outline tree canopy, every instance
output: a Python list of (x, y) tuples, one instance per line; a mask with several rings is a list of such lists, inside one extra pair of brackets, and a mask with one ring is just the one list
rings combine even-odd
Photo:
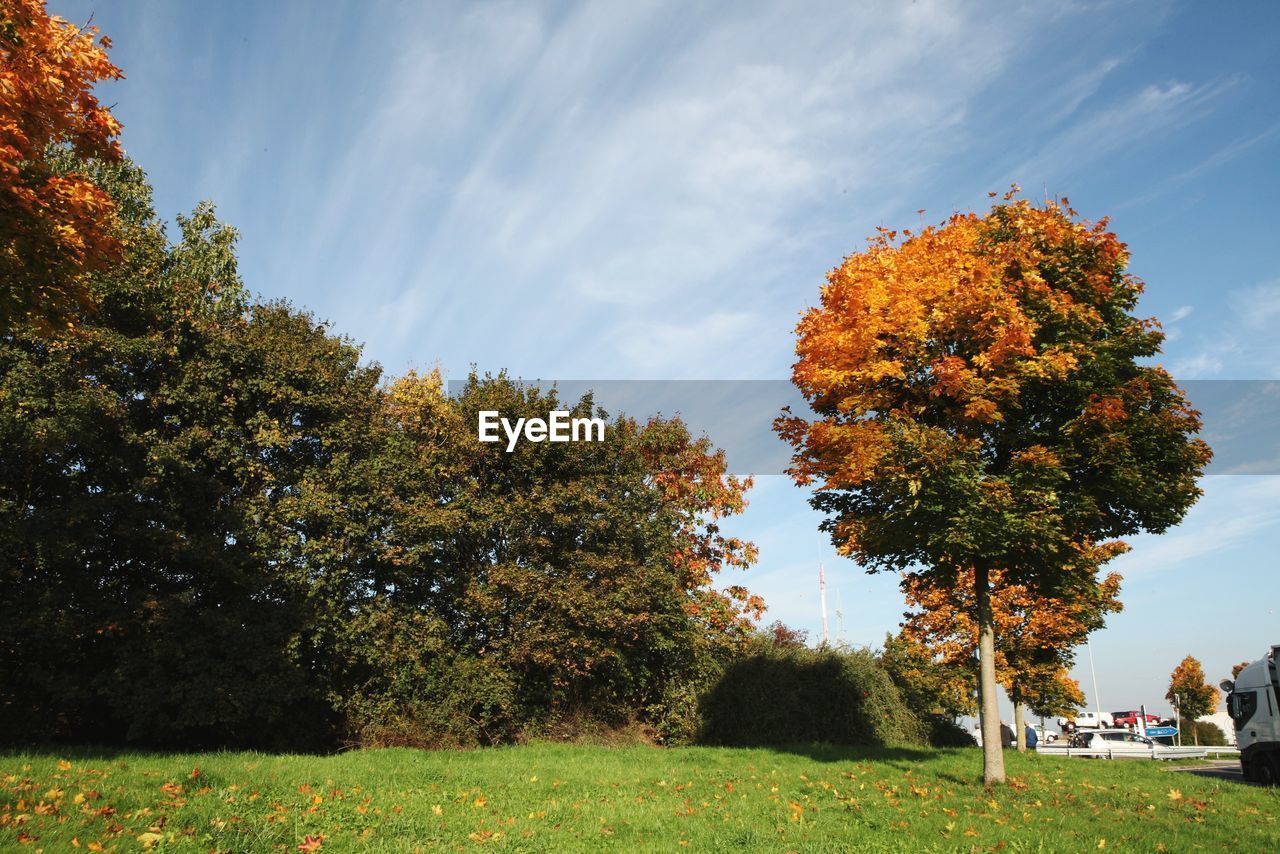
[(1198, 659), (1188, 654), (1175, 668), (1171, 674), (1169, 688), (1165, 696), (1177, 710), (1179, 717), (1188, 720), (1186, 727), (1191, 728), (1191, 723), (1199, 718), (1210, 714), (1217, 708), (1219, 697), (1218, 688), (1207, 683), (1203, 667)]

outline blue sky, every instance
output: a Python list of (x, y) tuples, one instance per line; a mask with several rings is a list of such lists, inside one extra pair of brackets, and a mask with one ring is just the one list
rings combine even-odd
[[(241, 232), (242, 274), (253, 291), (304, 305), (356, 340), (392, 374), (439, 365), (458, 378), (473, 364), (533, 379), (779, 379), (788, 376), (797, 313), (815, 300), (823, 275), (879, 225), (910, 226), (987, 205), (987, 193), (1017, 181), (1031, 194), (1066, 194), (1087, 217), (1110, 215), (1149, 288), (1141, 309), (1164, 320), (1169, 335), (1164, 362), (1180, 379), (1280, 378), (1280, 271), (1275, 258), (1280, 172), (1280, 5), (1176, 3), (598, 3), (463, 4), (49, 0), (53, 12), (102, 27), (128, 80), (101, 89), (125, 125), (124, 147), (151, 175), (159, 211), (170, 217), (209, 197)], [(1114, 567), (1125, 575), (1125, 611), (1092, 641), (1103, 708), (1162, 707), (1169, 672), (1186, 653), (1203, 659), (1212, 682), (1280, 640), (1273, 571), (1280, 546), (1280, 477), (1213, 476), (1185, 524), (1161, 537), (1140, 537)], [(759, 479), (750, 510), (734, 526), (759, 542), (762, 559), (746, 580), (772, 604), (771, 617), (817, 632), (816, 562), (826, 561), (832, 612), (839, 600), (847, 641), (876, 645), (903, 610), (893, 577), (871, 576), (832, 554), (801, 491), (775, 475)], [(1091, 695), (1088, 669), (1076, 670)]]

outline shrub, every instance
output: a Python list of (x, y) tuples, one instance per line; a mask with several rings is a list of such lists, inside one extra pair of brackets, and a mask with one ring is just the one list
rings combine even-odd
[(514, 741), (519, 725), (515, 685), (508, 674), (490, 659), (458, 654), (450, 648), (447, 630), (441, 622), (418, 614), (400, 612), (379, 603), (353, 620), (352, 648), (358, 655), (352, 667), (365, 673), (361, 685), (340, 701), (346, 716), (349, 739), (362, 746), (462, 747)]
[[(1193, 725), (1191, 736), (1191, 742), (1202, 746), (1227, 746), (1226, 736), (1219, 726), (1209, 721), (1196, 721)], [(1187, 735), (1183, 735), (1183, 744), (1188, 744)]]
[(977, 743), (972, 734), (950, 718), (940, 715), (933, 715), (925, 718), (925, 724), (928, 728), (928, 743), (934, 747), (974, 747)]
[(701, 701), (703, 743), (744, 746), (815, 742), (851, 745), (920, 745), (926, 741), (926, 729), (908, 707), (874, 655), (867, 650), (837, 651), (777, 648), (757, 653), (733, 663)]

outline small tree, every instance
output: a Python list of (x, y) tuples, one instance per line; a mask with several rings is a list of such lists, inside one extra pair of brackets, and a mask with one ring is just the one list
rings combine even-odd
[(1238, 677), (1239, 673), (1251, 663), (1247, 661), (1242, 661), (1232, 667), (1231, 673), (1231, 677), (1233, 680)]
[(1190, 726), (1198, 745), (1198, 735), (1194, 725), (1197, 719), (1212, 712), (1216, 708), (1218, 700), (1218, 689), (1207, 683), (1201, 663), (1194, 656), (1187, 655), (1171, 674), (1170, 687), (1165, 697), (1176, 707), (1179, 719), (1180, 727)]
[(907, 571), (941, 587), (959, 587), (970, 576), (978, 626), (985, 781), (1005, 780), (999, 742), (992, 572), (1067, 602), (1096, 585), (1082, 554), (1140, 530), (1160, 532), (1177, 523), (1200, 494), (1196, 481), (1211, 453), (1195, 436), (1201, 424), (1170, 375), (1150, 362), (1163, 338), (1157, 323), (1133, 315), (1143, 284), (1126, 273), (1127, 249), (1103, 222), (1082, 223), (1064, 199), (1038, 207), (1014, 198), (1016, 187), (986, 215), (959, 214), (918, 234), (881, 229), (867, 251), (853, 255), (829, 275), (818, 305), (800, 319), (793, 378), (815, 414), (813, 421), (785, 412), (775, 427), (797, 449), (789, 471), (798, 484), (816, 487), (812, 502), (837, 549), (873, 571)]

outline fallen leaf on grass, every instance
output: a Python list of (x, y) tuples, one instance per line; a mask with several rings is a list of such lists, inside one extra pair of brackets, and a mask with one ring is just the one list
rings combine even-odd
[(298, 846), (298, 850), (305, 852), (313, 852), (321, 849), (325, 838), (323, 835), (315, 835), (317, 836), (306, 835), (303, 840)]

